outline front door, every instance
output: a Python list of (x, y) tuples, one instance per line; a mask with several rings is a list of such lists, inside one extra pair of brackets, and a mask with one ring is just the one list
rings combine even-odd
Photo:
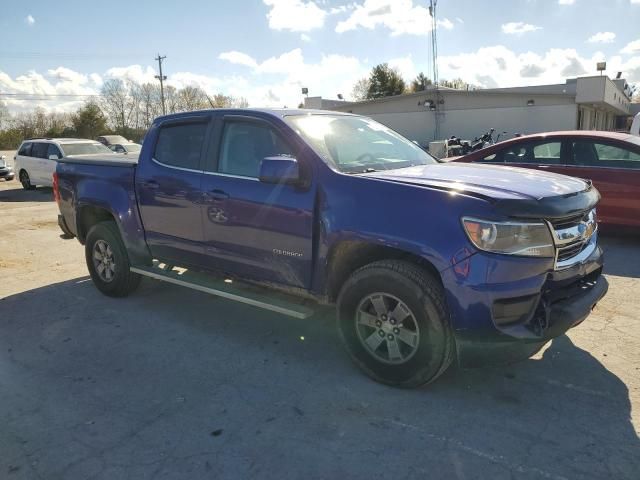
[(203, 251), (202, 243), (203, 237), (201, 214), (201, 196), (202, 162), (209, 125), (210, 115), (195, 115), (174, 121), (167, 121), (152, 129), (145, 141), (150, 143), (149, 147), (152, 151), (144, 150), (144, 160), (139, 163), (136, 173), (136, 190), (140, 212), (148, 245), (154, 258), (169, 260), (175, 260), (178, 265), (198, 265), (201, 260)]
[[(226, 116), (218, 121), (209, 155), (211, 160), (203, 177), (203, 202), (202, 215), (206, 261), (209, 267), (243, 277), (264, 280), (285, 285), (306, 288), (310, 286), (312, 267), (312, 240), (313, 210), (315, 194), (313, 186), (303, 188), (279, 184), (260, 183), (258, 176), (262, 159), (269, 156), (286, 155), (294, 156), (296, 152), (292, 144), (284, 139), (283, 131), (275, 125), (256, 116)], [(301, 166), (304, 159), (297, 158)]]

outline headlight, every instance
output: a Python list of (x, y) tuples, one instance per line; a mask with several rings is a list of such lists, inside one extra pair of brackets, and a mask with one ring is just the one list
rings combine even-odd
[(496, 222), (471, 218), (463, 218), (462, 222), (465, 230), (470, 240), (478, 249), (494, 253), (522, 256), (545, 257), (553, 258), (555, 254), (554, 242), (548, 227), (545, 223), (503, 222)]

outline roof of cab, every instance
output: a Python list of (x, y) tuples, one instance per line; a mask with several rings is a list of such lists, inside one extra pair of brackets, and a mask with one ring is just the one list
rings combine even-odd
[(27, 138), (22, 142), (46, 141), (53, 142), (80, 143), (97, 143), (96, 140), (77, 138), (53, 137), (35, 137), (31, 138)]
[(221, 109), (209, 109), (175, 113), (162, 116), (156, 118), (155, 122), (164, 120), (177, 119), (194, 115), (212, 113), (236, 115), (242, 115), (259, 114), (271, 116), (279, 118), (283, 118), (287, 116), (304, 115), (325, 115), (348, 116), (354, 116), (350, 113), (324, 110), (308, 109), (272, 108), (223, 108)]

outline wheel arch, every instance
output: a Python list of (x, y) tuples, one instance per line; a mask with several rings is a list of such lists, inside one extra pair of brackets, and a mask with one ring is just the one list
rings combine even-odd
[(83, 245), (90, 229), (96, 224), (103, 221), (114, 221), (120, 231), (120, 227), (114, 214), (106, 208), (100, 206), (89, 204), (82, 204), (77, 207), (76, 224), (77, 238)]
[(434, 264), (424, 257), (409, 251), (397, 248), (365, 241), (355, 240), (345, 240), (333, 246), (328, 255), (325, 293), (330, 304), (335, 302), (344, 284), (353, 272), (366, 265), (381, 260), (402, 260), (416, 265), (427, 271), (442, 285), (442, 278)]

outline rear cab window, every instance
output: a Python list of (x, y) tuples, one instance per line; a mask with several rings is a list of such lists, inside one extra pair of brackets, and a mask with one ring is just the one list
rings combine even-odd
[(200, 161), (208, 124), (204, 120), (200, 122), (179, 123), (162, 126), (161, 125), (153, 157), (155, 161), (165, 166), (176, 168), (191, 170), (200, 170)]

